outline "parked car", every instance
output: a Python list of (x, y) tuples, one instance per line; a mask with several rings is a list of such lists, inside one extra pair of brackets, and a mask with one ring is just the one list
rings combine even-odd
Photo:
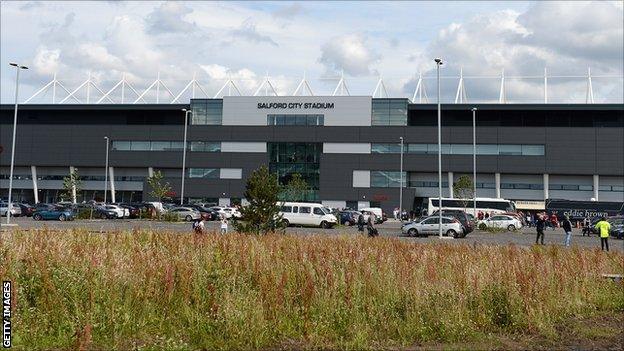
[[(463, 227), (464, 234), (468, 234), (473, 231), (475, 226), (474, 221), (470, 219), (469, 215), (463, 210), (454, 210), (442, 209), (442, 216), (447, 216), (455, 218), (459, 220)], [(439, 211), (435, 211), (432, 216), (438, 215)]]
[(511, 231), (523, 228), (522, 227), (522, 222), (517, 218), (513, 216), (507, 215), (495, 215), (490, 218), (478, 221), (478, 228), (483, 230), (487, 228), (503, 228)]
[(204, 207), (199, 204), (185, 204), (181, 207), (186, 207), (191, 208), (199, 212), (203, 219), (211, 221), (218, 220), (221, 218), (220, 214), (216, 211), (209, 208)]
[(118, 203), (117, 205), (122, 208), (128, 211), (127, 216), (129, 218), (139, 218), (140, 214), (140, 209), (137, 207), (127, 203)]
[[(412, 237), (420, 236), (437, 235), (439, 232), (439, 216), (431, 216), (403, 224), (401, 228), (402, 233)], [(447, 216), (449, 217), (442, 217), (442, 232), (447, 236), (451, 236), (456, 238), (461, 237), (465, 237), (466, 234), (463, 233), (463, 227), (459, 220), (453, 217)]]
[(350, 210), (346, 210), (344, 211), (339, 211), (337, 216), (339, 219), (340, 224), (345, 225), (345, 224), (351, 226), (357, 224), (358, 217), (361, 215), (361, 212)]
[(291, 225), (312, 226), (318, 226), (322, 228), (330, 228), (337, 224), (337, 218), (333, 215), (329, 209), (318, 203), (292, 202), (280, 202), (281, 209), (280, 213), (282, 216), (283, 223), (287, 226)]
[(32, 206), (26, 203), (19, 203), (20, 208), (21, 212), (21, 216), (31, 217), (33, 212), (35, 211), (35, 208)]
[(387, 216), (380, 207), (369, 207), (367, 208), (362, 208), (358, 210), (364, 214), (365, 214), (364, 219), (368, 221), (368, 213), (374, 213), (375, 215), (376, 223), (379, 224), (383, 223), (387, 220)]
[(130, 216), (129, 215), (129, 210), (116, 205), (111, 205), (113, 204), (109, 205), (101, 206), (107, 210), (115, 211), (117, 219), (118, 218), (122, 218)]
[(610, 236), (611, 236), (618, 239), (624, 239), (624, 217), (616, 216), (618, 217), (612, 217), (607, 220), (611, 225)]
[[(19, 217), (21, 214), (21, 209), (18, 203), (13, 203), (11, 207), (11, 217)], [(3, 216), (7, 216), (8, 208), (8, 204), (7, 202), (4, 202), (0, 203), (0, 215)]]
[(192, 208), (188, 207), (174, 207), (168, 211), (169, 213), (177, 215), (179, 219), (187, 221), (191, 221), (202, 218), (200, 212)]
[(224, 207), (223, 209), (227, 214), (228, 212), (229, 216), (228, 218), (241, 218), (242, 215), (241, 214), (238, 209), (239, 208), (233, 207)]
[(32, 216), (33, 220), (51, 220), (55, 219), (61, 221), (72, 220), (74, 219), (74, 215), (70, 207), (66, 207), (54, 205), (49, 205), (47, 206), (38, 206), (36, 210)]
[(212, 206), (214, 207), (210, 207), (209, 210), (214, 211), (216, 211), (220, 216), (222, 218), (224, 217), (229, 219), (232, 215), (232, 212), (225, 211), (225, 208), (220, 206)]
[(104, 206), (97, 206), (95, 207), (94, 208), (93, 216), (94, 218), (107, 219), (114, 219), (118, 218), (118, 211), (112, 209), (108, 209)]

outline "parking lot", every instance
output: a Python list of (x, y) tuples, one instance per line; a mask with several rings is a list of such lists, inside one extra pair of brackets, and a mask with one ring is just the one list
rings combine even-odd
[[(18, 226), (12, 227), (1, 226), (3, 231), (16, 229), (27, 230), (42, 228), (59, 229), (84, 228), (92, 232), (105, 232), (129, 230), (150, 230), (169, 231), (181, 233), (191, 233), (191, 224), (187, 222), (169, 222), (146, 220), (127, 219), (107, 220), (78, 220), (61, 222), (57, 221), (36, 221), (28, 217), (20, 217), (11, 219)], [(467, 243), (472, 244), (499, 245), (513, 244), (526, 247), (533, 245), (535, 241), (535, 228), (524, 228), (514, 232), (502, 232), (494, 233), (477, 230), (471, 233), (465, 239), (447, 239), (442, 241), (450, 243)], [(391, 220), (377, 226), (381, 237), (399, 237), (403, 240), (423, 243), (430, 242), (440, 242), (441, 240), (436, 236), (414, 238), (401, 235), (400, 222)], [(358, 235), (357, 227), (340, 226), (332, 229), (326, 229), (299, 227), (290, 227), (285, 231), (292, 234), (313, 235)], [(587, 248), (600, 248), (600, 239), (595, 235), (590, 237), (582, 236), (580, 229), (573, 229), (572, 245)], [(563, 229), (552, 230), (548, 229), (545, 232), (545, 245), (563, 245), (564, 239)], [(610, 238), (610, 250), (624, 251), (624, 241)], [(208, 232), (218, 232), (219, 222), (205, 222)]]

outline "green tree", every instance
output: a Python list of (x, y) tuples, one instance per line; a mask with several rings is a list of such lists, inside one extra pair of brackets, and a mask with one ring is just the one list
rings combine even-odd
[(147, 182), (151, 189), (150, 196), (155, 197), (160, 203), (165, 196), (171, 191), (171, 187), (168, 182), (162, 183), (163, 175), (161, 171), (155, 171), (152, 176), (147, 178)]
[(80, 193), (82, 184), (82, 182), (76, 170), (74, 168), (74, 172), (70, 172), (69, 176), (63, 178), (63, 185), (62, 183), (63, 188), (60, 194), (60, 196), (63, 201), (68, 200), (75, 203), (74, 195), (74, 189), (76, 194)]
[(306, 195), (309, 189), (309, 187), (307, 183), (299, 173), (294, 173), (291, 178), (289, 182), (282, 188), (281, 198), (286, 201), (303, 201), (306, 199)]
[(267, 167), (263, 165), (249, 176), (246, 185), (245, 197), (249, 204), (240, 209), (242, 217), (240, 221), (234, 220), (233, 225), (238, 232), (250, 234), (264, 234), (272, 232), (281, 227), (282, 218), (279, 212), (281, 207), (278, 205), (280, 188), (277, 178), (274, 174), (270, 173)]
[(464, 209), (472, 202), (471, 200), (474, 195), (474, 186), (472, 177), (465, 175), (461, 175), (453, 185), (453, 189), (454, 197), (458, 199), (463, 205)]

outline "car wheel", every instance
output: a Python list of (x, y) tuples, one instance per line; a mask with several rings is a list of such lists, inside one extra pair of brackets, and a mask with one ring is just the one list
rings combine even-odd
[(457, 232), (455, 230), (451, 229), (449, 229), (446, 233), (447, 236), (451, 236), (455, 238), (457, 237)]
[(58, 220), (60, 221), (64, 221), (66, 220), (66, 216), (64, 214), (60, 214), (62, 215), (59, 215)]
[(329, 223), (325, 221), (322, 221), (320, 224), (320, 228), (325, 229), (329, 228)]
[(290, 222), (286, 219), (284, 219), (283, 218), (282, 223), (284, 227), (288, 227), (290, 224)]
[(42, 216), (39, 214), (35, 214), (34, 216), (33, 214), (33, 219), (38, 221), (41, 220), (42, 220)]
[(193, 220), (193, 219), (191, 215), (187, 215), (185, 218), (186, 221), (189, 222)]
[(487, 229), (487, 225), (483, 223), (481, 223), (480, 225), (479, 223), (479, 228), (480, 230), (484, 230)]
[(508, 230), (509, 231), (515, 231), (516, 229), (516, 227), (515, 226), (510, 224), (510, 226), (509, 224), (507, 228)]
[(414, 228), (410, 228), (407, 233), (409, 235), (407, 236), (413, 237), (417, 237), (419, 235), (417, 230)]

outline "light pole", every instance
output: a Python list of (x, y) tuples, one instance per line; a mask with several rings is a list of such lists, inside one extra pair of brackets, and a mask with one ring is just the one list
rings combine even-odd
[(185, 174), (186, 157), (187, 141), (187, 135), (188, 119), (188, 115), (192, 113), (191, 110), (183, 109), (181, 110), (185, 113), (184, 126), (183, 149), (182, 172), (181, 186), (180, 201), (180, 205), (183, 205), (184, 201), (184, 196)]
[(400, 137), (400, 184), (399, 203), (400, 201), (399, 208), (399, 218), (401, 222), (403, 221), (402, 216), (402, 211), (403, 189), (403, 159), (404, 145), (404, 141), (403, 137)]
[(473, 215), (475, 219), (475, 224), (477, 215), (476, 210), (476, 199), (477, 195), (476, 190), (476, 114), (477, 108), (475, 107), (471, 109), (472, 113), (473, 131)]
[(109, 155), (109, 137), (105, 135), (104, 139), (106, 140), (105, 167), (105, 177), (104, 198), (104, 204), (106, 204), (107, 200), (107, 193), (108, 189), (107, 185), (108, 181)]
[(441, 92), (440, 85), (440, 67), (443, 63), (440, 58), (435, 58), (434, 60), (436, 64), (437, 72), (437, 96), (438, 128), (438, 168), (439, 200), (438, 204), (439, 220), (438, 227), (439, 237), (442, 238), (442, 177), (441, 166), (442, 168), (441, 157), (441, 115), (440, 92)]
[(12, 186), (14, 166), (14, 162), (16, 139), (17, 116), (18, 110), (18, 99), (19, 77), (20, 70), (24, 69), (24, 70), (29, 68), (26, 66), (11, 62), (10, 65), (17, 68), (16, 69), (15, 98), (14, 118), (12, 140), (12, 146), (11, 159), (10, 170), (9, 183), (8, 194), (7, 215), (7, 220), (6, 224), (10, 226), (10, 221), (12, 206)]

